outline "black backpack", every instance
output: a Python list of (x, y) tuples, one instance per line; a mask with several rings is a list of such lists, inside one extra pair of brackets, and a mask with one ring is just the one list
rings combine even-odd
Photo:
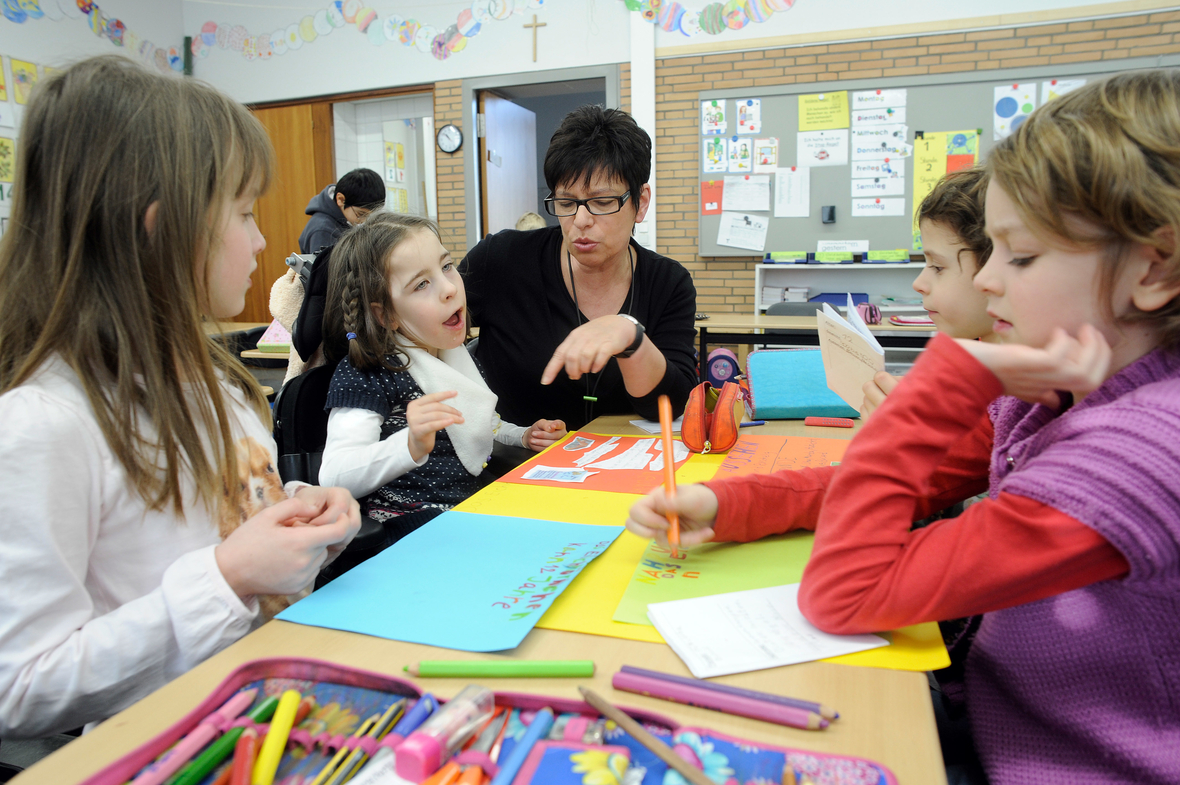
[(326, 435), (328, 413), (324, 408), (334, 368), (324, 365), (311, 369), (292, 379), (283, 386), (274, 402), (274, 436), (278, 449), (278, 470), (284, 483), (296, 480), (318, 485), (318, 477)]

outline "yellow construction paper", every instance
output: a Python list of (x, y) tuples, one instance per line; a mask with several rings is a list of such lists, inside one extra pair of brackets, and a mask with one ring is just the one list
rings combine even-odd
[[(592, 561), (553, 603), (538, 623), (537, 627), (663, 644), (663, 640), (654, 627), (614, 622), (612, 617), (649, 542), (625, 530), (604, 553)], [(533, 518), (585, 524), (618, 525), (625, 521), (630, 507), (641, 496), (612, 492), (495, 482), (455, 507), (459, 511)], [(937, 624), (927, 623), (889, 632), (892, 642), (890, 646), (829, 659), (825, 662), (871, 667), (919, 671), (934, 670), (950, 664)], [(697, 482), (708, 479), (726, 457), (724, 453), (692, 456), (677, 472), (678, 482)]]
[(850, 128), (848, 98), (846, 90), (836, 92), (798, 95), (799, 132)]

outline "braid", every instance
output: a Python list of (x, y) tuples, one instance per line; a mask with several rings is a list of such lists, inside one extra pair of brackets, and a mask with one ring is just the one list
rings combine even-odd
[(358, 330), (358, 312), (361, 295), (360, 286), (353, 259), (348, 257), (343, 292), (343, 324), (346, 334), (356, 336), (348, 341), (348, 354), (354, 365), (362, 361), (364, 353), (361, 345), (362, 337)]

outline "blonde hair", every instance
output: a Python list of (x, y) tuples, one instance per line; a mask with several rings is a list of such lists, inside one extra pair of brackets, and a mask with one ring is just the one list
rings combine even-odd
[[(387, 321), (397, 319), (388, 278), (391, 254), (398, 245), (418, 231), (429, 231), (442, 242), (439, 230), (434, 221), (413, 215), (378, 211), (343, 233), (330, 255), (329, 282), (324, 314), (324, 352), (328, 363), (347, 355), (354, 368), (363, 371), (374, 371), (383, 368), (396, 372), (403, 371), (408, 367), (408, 357), (403, 363), (397, 334), (378, 319), (371, 306), (376, 304)], [(406, 335), (412, 344), (419, 345), (412, 335)]]
[[(1168, 282), (1180, 281), (1180, 246), (1175, 245), (1180, 227), (1180, 72), (1169, 70), (1127, 72), (1088, 84), (1039, 108), (1013, 134), (993, 148), (988, 163), (992, 178), (1013, 201), (1023, 221), (1037, 233), (1081, 248), (1109, 247), (1099, 290), (1109, 300), (1124, 253), (1132, 244), (1145, 244), (1169, 256)], [(1173, 343), (1180, 337), (1180, 302), (1180, 297), (1151, 313), (1133, 309), (1123, 320), (1158, 322), (1162, 342)], [(1159, 233), (1160, 228), (1170, 228), (1173, 233)]]
[[(204, 334), (203, 313), (208, 313), (210, 261), (220, 248), (220, 217), (227, 204), (251, 188), (265, 189), (271, 173), (273, 153), (264, 129), (245, 108), (200, 82), (152, 73), (126, 58), (113, 55), (87, 59), (40, 82), (25, 112), (18, 151), (10, 225), (0, 244), (0, 394), (23, 384), (51, 357), (60, 357), (78, 376), (103, 435), (136, 491), (152, 509), (184, 509), (182, 471), (194, 478), (198, 498), (214, 510), (238, 471), (230, 417), (218, 374), (243, 391), (266, 422), (270, 419), (260, 388), (241, 363)], [(153, 442), (146, 439), (139, 427), (146, 419), (156, 431)], [(145, 228), (145, 216), (150, 205), (157, 205), (152, 230)]]
[(529, 231), (537, 229), (545, 228), (547, 224), (544, 218), (537, 213), (530, 211), (524, 213), (518, 220), (514, 228), (519, 231)]

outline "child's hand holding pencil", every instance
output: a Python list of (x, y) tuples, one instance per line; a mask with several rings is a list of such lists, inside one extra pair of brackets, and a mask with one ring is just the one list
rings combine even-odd
[(717, 496), (704, 484), (678, 486), (674, 502), (669, 500), (663, 486), (655, 488), (631, 507), (626, 524), (627, 529), (640, 537), (653, 539), (663, 546), (670, 546), (668, 536), (670, 525), (666, 514), (673, 509), (679, 516), (680, 546), (689, 547), (711, 541), (714, 535), (712, 527), (717, 515), (718, 507)]

